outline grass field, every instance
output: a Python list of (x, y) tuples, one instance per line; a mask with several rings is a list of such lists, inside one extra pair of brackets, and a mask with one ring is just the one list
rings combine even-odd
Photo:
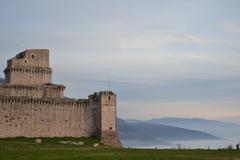
[[(92, 144), (100, 142), (96, 139), (90, 138), (42, 138), (42, 144), (35, 144), (35, 139), (27, 138), (15, 138), (13, 139), (0, 139), (0, 160), (240, 160), (240, 151), (234, 150), (161, 150), (139, 149), (115, 149), (100, 145), (98, 148), (94, 148)], [(83, 141), (84, 145), (81, 146), (69, 144), (60, 144), (59, 141)]]

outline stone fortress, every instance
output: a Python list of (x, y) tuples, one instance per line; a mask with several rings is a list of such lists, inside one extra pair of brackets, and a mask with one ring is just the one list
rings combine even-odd
[(28, 49), (18, 54), (13, 58), (7, 61), (7, 66), (4, 71), (5, 75), (5, 83), (0, 85), (0, 138), (13, 137), (86, 137), (96, 137), (100, 138), (102, 143), (108, 145), (116, 147), (121, 147), (121, 143), (118, 137), (116, 126), (116, 94), (111, 91), (102, 91), (89, 95), (88, 99), (81, 99), (77, 100), (64, 97), (65, 85), (52, 84), (52, 70), (49, 64), (49, 49)]

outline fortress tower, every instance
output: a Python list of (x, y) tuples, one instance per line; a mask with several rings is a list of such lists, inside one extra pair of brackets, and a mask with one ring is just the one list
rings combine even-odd
[(116, 146), (118, 144), (118, 140), (116, 139), (117, 135), (116, 120), (116, 94), (115, 94), (111, 92), (100, 92), (100, 97), (101, 115), (101, 135), (102, 141), (104, 141), (106, 143), (115, 143)]
[(89, 95), (89, 99), (81, 99), (77, 100), (64, 97), (65, 85), (52, 84), (52, 70), (49, 64), (49, 50), (45, 49), (29, 49), (18, 54), (12, 59), (8, 60), (6, 69), (4, 70), (5, 76), (5, 84), (0, 85), (0, 138), (24, 136), (22, 137), (93, 137), (93, 136), (101, 138), (102, 143), (116, 147), (121, 147), (121, 143), (118, 138), (116, 126), (116, 95), (111, 91), (102, 91)]
[(36, 98), (50, 97), (53, 98), (64, 98), (64, 94), (65, 86), (62, 85), (52, 84), (52, 70), (49, 66), (49, 50), (45, 49), (29, 49), (22, 52), (17, 55), (11, 59), (7, 61), (7, 67), (4, 71), (6, 84), (3, 86), (1, 86), (0, 95), (15, 96), (23, 97), (24, 96), (28, 96)]
[(52, 82), (52, 70), (49, 66), (49, 50), (45, 49), (31, 49), (27, 50), (24, 50), (26, 51), (20, 53), (13, 58), (7, 61), (7, 67), (4, 72), (5, 73), (5, 77), (6, 83), (15, 84), (21, 84), (25, 85), (30, 84), (41, 84), (39, 85), (50, 83)]

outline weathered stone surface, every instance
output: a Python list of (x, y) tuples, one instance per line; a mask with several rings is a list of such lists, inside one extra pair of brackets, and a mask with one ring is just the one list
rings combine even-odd
[(4, 70), (6, 82), (12, 84), (23, 84), (27, 85), (32, 84), (38, 84), (51, 83), (52, 81), (52, 70), (49, 66), (49, 50), (45, 49), (29, 49), (22, 52), (20, 53), (13, 58), (7, 61), (7, 68)]
[(64, 98), (64, 94), (65, 86), (61, 85), (53, 84), (48, 84), (38, 85), (32, 84), (28, 85), (18, 84), (3, 84), (5, 85), (0, 85), (0, 96), (10, 96), (23, 97), (28, 96), (26, 97), (41, 98), (45, 97), (58, 98)]
[(23, 52), (8, 61), (8, 65), (5, 71), (6, 84), (0, 84), (0, 138), (21, 136), (28, 137), (90, 137), (94, 136), (102, 139), (102, 143), (116, 147), (122, 147), (117, 135), (116, 124), (116, 94), (110, 91), (103, 91), (89, 95), (88, 99), (77, 100), (64, 98), (64, 94), (65, 86), (62, 85), (52, 84), (52, 71), (49, 65), (49, 51), (45, 49), (31, 49)]

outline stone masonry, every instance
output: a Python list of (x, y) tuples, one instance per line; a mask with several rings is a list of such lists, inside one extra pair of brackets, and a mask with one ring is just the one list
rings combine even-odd
[(121, 143), (118, 137), (116, 126), (116, 94), (111, 91), (102, 91), (89, 95), (88, 99), (81, 99), (77, 100), (64, 97), (65, 85), (52, 84), (52, 70), (49, 64), (49, 50), (45, 49), (28, 49), (18, 54), (12, 59), (8, 60), (6, 69), (4, 70), (5, 76), (5, 83), (0, 85), (0, 138), (13, 137), (17, 137), (21, 136), (26, 137), (97, 137), (101, 139), (102, 143), (115, 147), (122, 147)]

